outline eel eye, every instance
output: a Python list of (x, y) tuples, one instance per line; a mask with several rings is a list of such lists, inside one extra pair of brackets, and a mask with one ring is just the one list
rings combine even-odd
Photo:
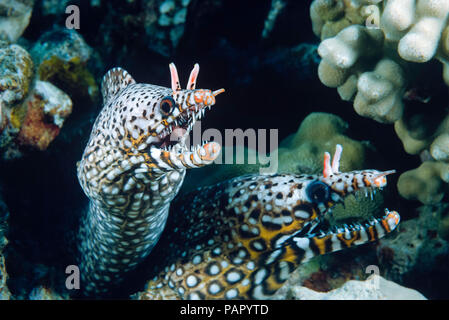
[(328, 202), (330, 197), (330, 190), (329, 186), (324, 183), (320, 181), (314, 181), (307, 187), (306, 191), (307, 195), (312, 202), (315, 203), (321, 203)]
[(175, 102), (172, 97), (168, 96), (168, 97), (163, 98), (160, 103), (160, 109), (163, 115), (167, 116), (171, 114), (174, 108), (175, 104)]

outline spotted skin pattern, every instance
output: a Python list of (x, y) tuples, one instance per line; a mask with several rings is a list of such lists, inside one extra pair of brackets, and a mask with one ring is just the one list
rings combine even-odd
[(206, 187), (174, 200), (167, 226), (157, 246), (150, 256), (153, 278), (148, 282), (144, 291), (134, 295), (138, 299), (261, 299), (270, 298), (288, 278), (290, 273), (303, 263), (316, 256), (377, 240), (395, 229), (400, 219), (398, 212), (387, 210), (383, 218), (332, 229), (327, 232), (317, 231), (321, 219), (330, 212), (333, 205), (340, 202), (350, 193), (371, 193), (386, 186), (386, 176), (393, 171), (381, 172), (375, 170), (355, 171), (344, 173), (337, 171), (342, 148), (338, 145), (333, 161), (330, 165), (330, 157), (326, 152), (323, 176), (282, 174), (242, 176), (210, 187)]
[(157, 242), (164, 227), (167, 219), (170, 203), (178, 192), (184, 178), (186, 169), (199, 167), (212, 163), (220, 151), (220, 145), (213, 142), (204, 144), (188, 150), (185, 143), (186, 138), (194, 123), (204, 115), (205, 110), (211, 108), (215, 103), (215, 96), (224, 91), (223, 89), (215, 91), (195, 89), (199, 68), (196, 64), (188, 80), (187, 89), (182, 90), (174, 63), (170, 64), (171, 88), (167, 88), (148, 84), (139, 84), (122, 68), (114, 68), (105, 75), (102, 86), (104, 105), (94, 124), (90, 138), (77, 168), (79, 182), (90, 201), (88, 209), (82, 217), (78, 238), (79, 262), (83, 292), (87, 295), (97, 296), (107, 292), (111, 287), (119, 285), (126, 273), (136, 267), (151, 251)]

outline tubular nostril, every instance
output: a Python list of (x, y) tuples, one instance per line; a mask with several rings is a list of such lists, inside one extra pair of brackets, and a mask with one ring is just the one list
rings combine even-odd
[(215, 91), (212, 92), (212, 94), (214, 97), (226, 91), (224, 90), (226, 89), (222, 88), (220, 89), (219, 89)]

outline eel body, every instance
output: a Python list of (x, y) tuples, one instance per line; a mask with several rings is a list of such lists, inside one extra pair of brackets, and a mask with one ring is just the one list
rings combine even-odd
[(187, 89), (181, 89), (176, 68), (171, 64), (171, 88), (137, 83), (124, 69), (114, 68), (105, 75), (102, 88), (104, 105), (94, 125), (90, 138), (78, 167), (78, 179), (90, 201), (88, 209), (82, 217), (77, 239), (83, 293), (90, 296), (101, 296), (120, 284), (126, 275), (149, 255), (152, 265), (148, 273), (152, 278), (147, 284), (144, 291), (134, 297), (142, 299), (268, 299), (288, 278), (290, 273), (301, 264), (315, 256), (377, 240), (395, 229), (400, 219), (398, 212), (387, 210), (382, 218), (323, 231), (319, 229), (324, 216), (330, 213), (333, 205), (342, 202), (347, 195), (360, 193), (368, 195), (387, 185), (386, 176), (394, 171), (365, 170), (341, 173), (338, 166), (343, 148), (338, 144), (331, 164), (330, 153), (325, 153), (323, 175), (276, 174), (272, 175), (247, 175), (197, 190), (191, 194), (175, 199), (183, 181), (186, 169), (199, 167), (212, 163), (220, 152), (220, 144), (206, 142), (189, 150), (186, 145), (186, 140), (193, 125), (215, 102), (215, 96), (225, 90), (195, 89), (199, 66), (195, 65), (189, 77)]
[(376, 170), (369, 170), (340, 173), (338, 168), (342, 147), (338, 144), (331, 166), (329, 153), (325, 153), (323, 176), (282, 174), (242, 176), (217, 185), (200, 189), (174, 201), (167, 227), (151, 258), (154, 263), (153, 277), (147, 284), (144, 290), (133, 297), (140, 299), (266, 299), (271, 297), (288, 278), (290, 273), (303, 263), (316, 256), (377, 240), (394, 230), (400, 221), (400, 215), (395, 211), (386, 210), (382, 218), (373, 218), (369, 221), (336, 227), (326, 231), (321, 230), (323, 217), (331, 212), (333, 204), (341, 203), (348, 194), (370, 195), (386, 185), (386, 176), (394, 171), (381, 172)]
[(194, 123), (204, 115), (205, 111), (215, 104), (215, 96), (224, 91), (223, 89), (215, 91), (199, 89), (195, 89), (199, 68), (197, 63), (189, 76), (187, 89), (181, 89), (175, 64), (170, 64), (171, 80), (171, 89), (149, 84), (138, 84), (125, 70), (118, 68), (110, 70), (103, 79), (102, 90), (104, 105), (94, 124), (89, 140), (78, 166), (78, 179), (85, 193), (90, 200), (88, 209), (82, 217), (77, 241), (78, 247), (82, 290), (85, 295), (96, 296), (104, 294), (112, 287), (118, 285), (125, 275), (149, 254), (157, 242), (166, 222), (170, 204), (177, 193), (184, 178), (186, 169), (200, 167), (211, 163), (218, 156), (221, 146), (214, 142), (208, 143), (188, 149), (185, 142)]

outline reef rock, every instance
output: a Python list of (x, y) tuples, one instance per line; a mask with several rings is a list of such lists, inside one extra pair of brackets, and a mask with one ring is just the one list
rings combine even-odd
[[(90, 49), (76, 33), (63, 31), (59, 33), (55, 32), (48, 33), (43, 43), (39, 42), (34, 46), (34, 59), (38, 66), (38, 78), (46, 78), (50, 81), (43, 81), (35, 78), (33, 71), (35, 65), (30, 54), (21, 46), (14, 44), (9, 45), (5, 42), (0, 42), (0, 142), (1, 158), (6, 160), (21, 157), (25, 149), (29, 147), (44, 151), (59, 133), (65, 120), (72, 113), (72, 99), (59, 88), (60, 85), (76, 92), (83, 89), (86, 95), (97, 95), (97, 88), (94, 78), (87, 70), (84, 65), (89, 57)], [(54, 84), (58, 83), (58, 88)]]
[(30, 300), (65, 300), (69, 298), (67, 297), (63, 297), (51, 289), (44, 286), (40, 286), (35, 288), (31, 291), (31, 292), (28, 298)]
[(0, 194), (0, 300), (8, 300), (12, 297), (6, 283), (8, 276), (6, 271), (5, 262), (5, 258), (3, 254), (3, 251), (6, 246), (8, 242), (7, 238), (6, 238), (8, 230), (8, 225), (7, 221), (9, 214), (8, 209), (6, 205), (3, 201)]
[[(381, 241), (377, 249), (378, 257), (383, 269), (382, 271), (387, 278), (406, 286), (415, 288), (427, 296), (434, 298), (447, 298), (446, 292), (445, 288), (449, 285), (449, 281), (447, 275), (449, 271), (448, 266), (446, 262), (449, 258), (449, 243), (440, 237), (439, 233), (441, 229), (441, 216), (446, 213), (448, 209), (448, 205), (440, 205), (438, 206), (424, 206), (419, 209), (419, 218), (414, 218), (406, 221), (402, 221), (398, 228), (398, 232), (395, 236), (386, 238)], [(432, 277), (426, 276), (432, 273)], [(439, 293), (441, 296), (434, 296)]]
[(159, 53), (167, 56), (172, 54), (184, 32), (184, 28), (187, 15), (187, 8), (191, 0), (161, 0), (159, 1), (148, 1), (144, 2), (143, 10), (145, 14), (144, 26), (150, 47)]
[(306, 287), (298, 286), (291, 287), (287, 292), (287, 296), (277, 296), (276, 299), (320, 300), (426, 300), (426, 298), (420, 293), (412, 289), (406, 288), (395, 283), (387, 280), (380, 276), (374, 275), (364, 281), (352, 280), (349, 281), (339, 288), (326, 292), (320, 292), (314, 291)]
[(25, 49), (18, 45), (13, 44), (8, 46), (5, 42), (0, 42), (0, 100), (7, 104), (12, 104), (21, 100), (27, 95), (31, 83), (33, 72), (33, 62), (30, 55)]
[(4, 0), (0, 2), (0, 39), (7, 41), (12, 43), (17, 41), (24, 31), (28, 25), (30, 20), (33, 8), (34, 0)]
[(92, 100), (96, 99), (99, 91), (94, 78), (87, 66), (88, 61), (92, 57), (93, 51), (86, 43), (81, 35), (74, 30), (64, 29), (57, 29), (44, 33), (34, 45), (30, 52), (35, 62), (39, 80), (48, 81), (69, 94), (84, 97), (88, 97)]
[(29, 100), (25, 102), (26, 109), (24, 117), (18, 136), (19, 143), (24, 146), (30, 146), (44, 151), (48, 146), (56, 137), (59, 133), (65, 119), (71, 114), (72, 108), (72, 102), (69, 96), (48, 82), (41, 81), (37, 81)]

